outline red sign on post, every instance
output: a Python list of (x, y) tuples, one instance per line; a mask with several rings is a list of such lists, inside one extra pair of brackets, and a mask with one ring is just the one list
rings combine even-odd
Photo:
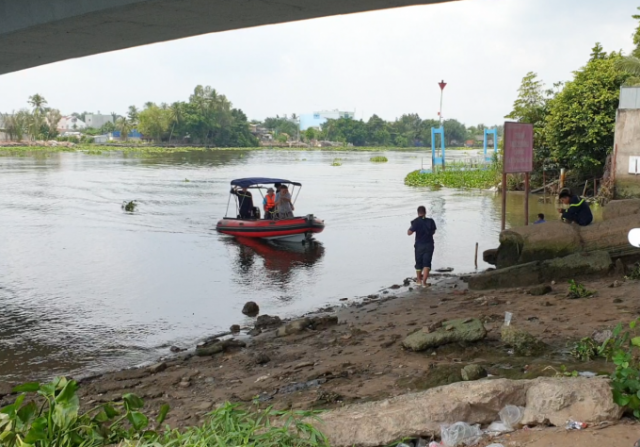
[(505, 230), (506, 226), (507, 184), (507, 174), (525, 173), (525, 202), (524, 207), (525, 225), (529, 224), (529, 198), (530, 174), (533, 169), (533, 125), (520, 123), (506, 122), (504, 128), (504, 142), (503, 163), (502, 186), (502, 216), (501, 229)]
[(520, 123), (506, 122), (504, 129), (503, 173), (530, 173), (533, 169), (533, 125)]

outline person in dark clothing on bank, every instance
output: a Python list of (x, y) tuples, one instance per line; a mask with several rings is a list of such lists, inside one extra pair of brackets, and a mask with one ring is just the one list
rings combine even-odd
[(571, 194), (568, 190), (563, 190), (559, 196), (560, 202), (569, 207), (566, 210), (558, 209), (562, 216), (563, 221), (570, 223), (575, 223), (581, 226), (586, 226), (592, 223), (593, 219), (593, 216), (588, 203), (583, 199), (581, 199), (577, 196)]
[(427, 288), (427, 282), (432, 265), (432, 259), (434, 251), (434, 235), (437, 228), (434, 220), (430, 218), (426, 217), (426, 208), (420, 205), (417, 210), (419, 217), (413, 220), (407, 234), (410, 236), (414, 234), (416, 235), (414, 247), (415, 251), (415, 267), (417, 278), (417, 282)]
[(246, 187), (239, 189), (236, 187), (231, 190), (231, 194), (236, 195), (238, 199), (239, 209), (239, 218), (244, 219), (249, 219), (255, 217), (254, 207), (251, 192), (248, 191)]

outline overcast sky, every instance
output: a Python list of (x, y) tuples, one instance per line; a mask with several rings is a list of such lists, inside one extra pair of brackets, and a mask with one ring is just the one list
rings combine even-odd
[(357, 118), (368, 118), (373, 112), (390, 121), (404, 113), (417, 113), (424, 118), (436, 118), (439, 105), (439, 80), (446, 80), (443, 117), (459, 119), (467, 125), (500, 123), (510, 110), (522, 77), (529, 71), (536, 71), (547, 84), (570, 79), (572, 71), (584, 65), (595, 42), (600, 41), (607, 51), (632, 49), (632, 34), (636, 24), (630, 16), (635, 13), (639, 2), (628, 0), (467, 0), (437, 5), (412, 7), (311, 20), (200, 36), (66, 61), (0, 76), (0, 113), (26, 107), (28, 95), (39, 93), (64, 114), (83, 111), (124, 114), (129, 105), (142, 106), (147, 100), (159, 103), (186, 100), (197, 84), (210, 85), (226, 96), (252, 119), (261, 119), (278, 114), (305, 113), (326, 109), (355, 110)]

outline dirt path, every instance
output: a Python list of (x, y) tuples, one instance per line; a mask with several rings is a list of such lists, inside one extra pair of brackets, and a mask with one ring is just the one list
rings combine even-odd
[[(533, 297), (521, 289), (481, 292), (464, 291), (464, 284), (456, 278), (451, 278), (432, 288), (409, 291), (406, 287), (395, 287), (365, 303), (333, 309), (340, 323), (321, 330), (306, 330), (300, 334), (276, 338), (273, 329), (249, 340), (245, 349), (204, 357), (189, 355), (165, 361), (156, 373), (147, 368), (115, 372), (85, 381), (81, 389), (84, 403), (110, 401), (129, 391), (139, 394), (154, 411), (165, 401), (173, 407), (167, 422), (174, 426), (196, 425), (211, 408), (225, 400), (248, 402), (259, 396), (261, 401), (277, 408), (329, 408), (333, 406), (379, 399), (412, 391), (425, 389), (459, 380), (459, 371), (465, 364), (476, 363), (483, 365), (491, 375), (510, 378), (530, 378), (542, 375), (553, 375), (562, 364), (571, 369), (605, 372), (611, 367), (603, 363), (577, 364), (565, 353), (567, 343), (622, 322), (627, 322), (640, 314), (640, 282), (620, 282), (620, 287), (610, 287), (616, 278), (609, 278), (587, 283), (587, 288), (597, 291), (596, 297), (574, 300), (566, 299), (567, 284), (555, 285), (552, 294)], [(451, 345), (420, 353), (407, 352), (401, 348), (401, 340), (412, 331), (444, 319), (480, 317), (489, 332), (486, 341), (465, 347)], [(568, 446), (578, 440), (581, 446), (632, 446), (640, 434), (637, 426), (619, 425), (595, 432), (567, 433), (563, 430), (528, 431), (514, 434), (505, 446)], [(550, 345), (549, 352), (540, 358), (518, 358), (501, 344), (499, 332), (506, 310), (513, 313), (513, 323)], [(610, 434), (621, 442), (604, 442)]]

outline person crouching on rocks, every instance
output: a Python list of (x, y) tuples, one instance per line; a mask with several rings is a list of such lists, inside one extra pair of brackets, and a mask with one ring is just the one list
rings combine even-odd
[(434, 235), (437, 228), (434, 220), (430, 218), (426, 217), (426, 208), (420, 205), (417, 210), (419, 216), (411, 222), (411, 226), (407, 232), (409, 236), (416, 234), (414, 247), (415, 251), (415, 266), (417, 278), (417, 282), (427, 288), (427, 282), (432, 265), (432, 259), (434, 251)]
[(581, 226), (586, 226), (591, 224), (593, 220), (593, 216), (588, 203), (584, 199), (580, 199), (578, 196), (572, 195), (568, 190), (564, 190), (560, 193), (559, 198), (561, 203), (568, 206), (567, 210), (558, 209), (564, 222), (571, 223), (575, 223)]

